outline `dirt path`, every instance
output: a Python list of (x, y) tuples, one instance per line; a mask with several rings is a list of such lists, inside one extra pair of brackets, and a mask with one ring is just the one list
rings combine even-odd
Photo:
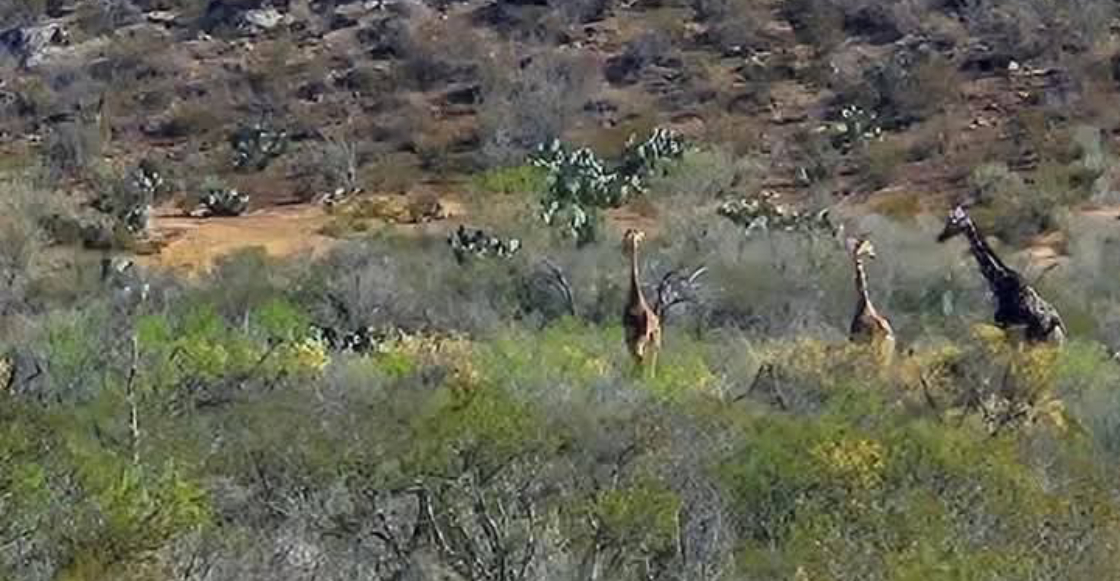
[(181, 216), (175, 211), (157, 212), (151, 219), (153, 235), (166, 243), (159, 253), (138, 257), (137, 262), (146, 266), (162, 267), (188, 274), (195, 274), (209, 270), (217, 259), (242, 249), (260, 247), (270, 256), (285, 257), (306, 253), (316, 257), (338, 241), (318, 232), (330, 220), (320, 207), (312, 205), (296, 205), (270, 208), (237, 217), (199, 219)]
[[(1063, 255), (1058, 249), (1067, 242), (1065, 232), (1054, 232), (1038, 238), (1029, 245), (1026, 250), (1028, 257), (1035, 267), (1044, 270), (1067, 260), (1068, 256)], [(1075, 214), (1081, 218), (1087, 218), (1106, 226), (1114, 225), (1120, 231), (1120, 206), (1105, 206), (1079, 209)]]
[[(217, 259), (243, 249), (255, 247), (263, 248), (268, 255), (282, 258), (306, 254), (312, 257), (320, 256), (341, 240), (320, 234), (322, 228), (332, 219), (319, 205), (303, 204), (298, 205), (271, 207), (238, 217), (200, 219), (183, 216), (174, 208), (158, 209), (152, 217), (153, 236), (164, 243), (159, 253), (137, 257), (137, 262), (146, 266), (170, 269), (186, 275), (195, 275), (208, 271)], [(1026, 251), (1035, 267), (1044, 269), (1065, 259), (1058, 250), (1064, 241), (1062, 234), (1056, 233), (1037, 239)], [(607, 212), (607, 219), (615, 228), (639, 227), (651, 232), (658, 229), (658, 220), (632, 208), (621, 208)], [(1119, 207), (1088, 208), (1080, 211), (1080, 215), (1104, 222), (1115, 223), (1120, 214)], [(401, 226), (402, 230), (421, 235), (443, 232), (449, 226), (446, 221), (435, 223)], [(449, 217), (460, 218), (466, 213), (462, 204), (441, 196)]]

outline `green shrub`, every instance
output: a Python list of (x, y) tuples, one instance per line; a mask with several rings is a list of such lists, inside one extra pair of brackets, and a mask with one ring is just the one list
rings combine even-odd
[(598, 209), (617, 207), (646, 191), (645, 181), (649, 175), (662, 169), (666, 163), (681, 157), (686, 150), (683, 141), (675, 132), (658, 127), (647, 140), (639, 142), (632, 136), (628, 141), (620, 161), (612, 169), (589, 148), (570, 149), (558, 140), (539, 146), (530, 159), (531, 163), (548, 171), (541, 201), (541, 216), (546, 224), (563, 223), (567, 232), (580, 246), (594, 241), (599, 225)]
[(475, 189), (481, 192), (505, 195), (524, 194), (536, 195), (545, 188), (547, 172), (542, 168), (534, 165), (526, 164), (493, 169), (477, 175), (472, 178), (472, 184)]

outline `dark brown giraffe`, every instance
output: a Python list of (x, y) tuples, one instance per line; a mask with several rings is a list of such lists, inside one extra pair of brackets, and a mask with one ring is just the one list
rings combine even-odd
[(622, 319), (627, 347), (637, 366), (646, 368), (651, 377), (655, 374), (657, 353), (661, 345), (661, 328), (660, 319), (654, 310), (646, 300), (642, 291), (639, 270), (638, 246), (645, 236), (641, 230), (628, 229), (623, 237), (624, 247), (630, 258), (630, 291)]
[(1061, 345), (1069, 334), (1057, 310), (1040, 296), (1038, 292), (1024, 280), (1020, 274), (1003, 263), (987, 243), (963, 206), (957, 205), (949, 213), (944, 228), (937, 238), (938, 242), (944, 242), (962, 233), (968, 239), (971, 252), (996, 301), (994, 321), (1002, 329), (1024, 328), (1026, 340), (1032, 342), (1049, 342)]
[(855, 271), (855, 284), (858, 295), (856, 309), (850, 327), (849, 337), (852, 342), (870, 344), (875, 348), (882, 363), (889, 363), (894, 355), (896, 340), (893, 330), (888, 320), (877, 312), (870, 298), (864, 262), (864, 258), (876, 258), (875, 249), (869, 240), (861, 237), (847, 239), (847, 246)]

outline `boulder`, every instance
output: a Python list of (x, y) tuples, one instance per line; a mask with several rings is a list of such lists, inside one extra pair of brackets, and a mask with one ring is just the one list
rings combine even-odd
[(39, 63), (49, 53), (52, 48), (68, 46), (70, 42), (68, 31), (59, 23), (48, 23), (37, 26), (17, 27), (0, 33), (0, 47), (19, 60), (23, 67), (32, 67)]
[(285, 14), (274, 8), (269, 7), (260, 9), (246, 11), (242, 16), (242, 26), (251, 30), (266, 31), (272, 30), (281, 26), (290, 24), (293, 20), (289, 15)]

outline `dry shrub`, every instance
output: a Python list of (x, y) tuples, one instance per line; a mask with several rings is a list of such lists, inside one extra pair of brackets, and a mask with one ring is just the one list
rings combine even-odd
[(483, 39), (471, 28), (449, 20), (427, 19), (413, 25), (402, 35), (400, 64), (401, 80), (408, 86), (425, 92), (447, 84), (474, 80), (479, 65), (485, 58)]
[(174, 139), (187, 138), (199, 138), (206, 139), (211, 138), (224, 129), (227, 120), (222, 113), (223, 109), (213, 102), (203, 101), (180, 102), (173, 108), (169, 117), (155, 129), (154, 133), (158, 137)]
[(1075, 160), (1078, 153), (1070, 130), (1061, 124), (1057, 118), (1040, 109), (1023, 109), (1012, 119), (1011, 128), (1013, 141), (1026, 151), (1036, 153), (1041, 160), (1051, 160), (1061, 163), (1069, 163)]
[(894, 180), (897, 171), (905, 162), (908, 151), (897, 139), (887, 138), (881, 140), (868, 143), (864, 153), (864, 169), (868, 187), (873, 190), (884, 188)]
[(483, 151), (488, 162), (498, 165), (514, 164), (539, 144), (558, 137), (586, 100), (598, 70), (590, 57), (572, 56), (551, 52), (543, 52), (518, 62), (510, 55), (502, 55), (486, 64), (483, 103), (479, 112)]
[(792, 0), (784, 5), (784, 16), (792, 25), (799, 38), (804, 42), (813, 45), (822, 53), (827, 53), (840, 44), (846, 37), (844, 29), (844, 14), (838, 7), (828, 0)]
[(939, 56), (935, 56), (918, 65), (914, 72), (915, 84), (913, 88), (904, 99), (905, 104), (914, 109), (915, 114), (921, 118), (925, 118), (954, 103), (959, 100), (959, 88), (963, 80), (954, 64), (946, 58)]
[(884, 193), (876, 195), (870, 204), (871, 211), (898, 221), (911, 221), (922, 212), (922, 201), (919, 194), (912, 191)]

